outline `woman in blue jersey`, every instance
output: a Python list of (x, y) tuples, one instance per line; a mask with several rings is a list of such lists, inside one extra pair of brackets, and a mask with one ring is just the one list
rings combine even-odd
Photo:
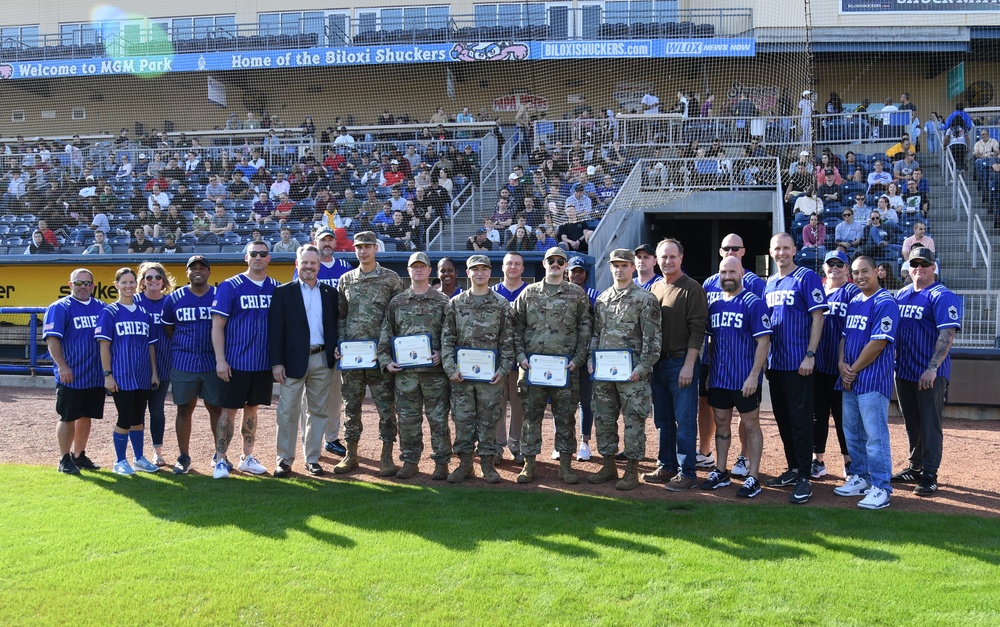
[(116, 459), (113, 469), (116, 474), (131, 475), (136, 472), (126, 459), (127, 446), (131, 442), (135, 468), (145, 472), (157, 472), (159, 468), (143, 456), (144, 418), (150, 391), (159, 387), (151, 315), (134, 302), (134, 298), (138, 283), (136, 273), (129, 268), (121, 268), (116, 273), (114, 284), (118, 291), (118, 299), (104, 309), (98, 318), (95, 336), (99, 343), (104, 376), (104, 386), (113, 396), (118, 415), (113, 437)]
[(166, 272), (161, 264), (150, 262), (143, 262), (138, 269), (138, 293), (133, 301), (145, 310), (152, 317), (152, 336), (156, 338), (157, 373), (160, 377), (160, 386), (149, 393), (148, 404), (150, 434), (154, 450), (153, 463), (160, 467), (165, 466), (166, 462), (162, 455), (163, 438), (165, 427), (165, 401), (169, 382), (171, 341), (161, 320), (161, 316), (165, 302), (165, 296), (171, 292), (175, 286), (174, 278)]

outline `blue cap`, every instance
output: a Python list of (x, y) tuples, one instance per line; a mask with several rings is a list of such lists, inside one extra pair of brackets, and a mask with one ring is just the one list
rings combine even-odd
[(581, 268), (586, 270), (586, 263), (583, 258), (578, 256), (575, 256), (569, 260), (568, 265), (569, 269), (571, 270), (575, 268)]
[(841, 261), (844, 263), (849, 265), (850, 262), (848, 256), (842, 251), (838, 250), (834, 250), (827, 253), (824, 260), (824, 264), (832, 259), (836, 259)]

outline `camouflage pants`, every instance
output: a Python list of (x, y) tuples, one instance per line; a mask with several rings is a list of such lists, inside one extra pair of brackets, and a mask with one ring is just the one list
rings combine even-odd
[(370, 369), (342, 370), (342, 392), (345, 404), (346, 421), (344, 427), (346, 442), (359, 442), (363, 430), (361, 416), (361, 410), (366, 387), (370, 389), (379, 417), (379, 438), (384, 442), (394, 442), (397, 434), (397, 421), (395, 411), (393, 377), (377, 368)]
[(576, 413), (579, 400), (579, 378), (572, 372), (569, 377), (570, 386), (564, 388), (558, 388), (527, 385), (526, 372), (522, 369), (518, 385), (523, 411), (523, 419), (521, 437), (521, 453), (526, 456), (536, 456), (541, 453), (542, 439), (542, 422), (546, 405), (551, 403), (555, 426), (554, 450), (569, 455), (576, 453), (577, 442), (576, 435)]
[(404, 462), (419, 463), (424, 448), (423, 439), (423, 415), (425, 410), (431, 434), (432, 459), (439, 463), (446, 463), (451, 458), (451, 446), (450, 429), (448, 421), (449, 413), (450, 388), (447, 376), (442, 372), (424, 372), (405, 371), (394, 374), (400, 448), (400, 459)]
[(595, 419), (598, 450), (602, 457), (613, 456), (618, 452), (619, 439), (618, 424), (619, 413), (623, 415), (624, 429), (624, 453), (629, 460), (640, 460), (644, 459), (646, 443), (645, 422), (651, 409), (651, 391), (648, 377), (636, 382), (612, 382), (594, 381), (592, 403)]
[(477, 452), (482, 456), (496, 455), (498, 449), (496, 442), (496, 425), (501, 416), (502, 384), (493, 385), (485, 382), (462, 382), (452, 384), (451, 398), (453, 419), (455, 423), (455, 433), (454, 452), (458, 455)]

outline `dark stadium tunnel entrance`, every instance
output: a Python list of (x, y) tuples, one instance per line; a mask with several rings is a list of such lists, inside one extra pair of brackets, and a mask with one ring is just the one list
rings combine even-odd
[(700, 282), (718, 272), (720, 243), (727, 234), (736, 233), (742, 237), (746, 251), (743, 262), (745, 268), (766, 278), (769, 241), (773, 231), (771, 214), (756, 213), (740, 214), (646, 213), (644, 219), (646, 224), (644, 241), (654, 245), (665, 238), (674, 238), (680, 241), (684, 248), (683, 271)]

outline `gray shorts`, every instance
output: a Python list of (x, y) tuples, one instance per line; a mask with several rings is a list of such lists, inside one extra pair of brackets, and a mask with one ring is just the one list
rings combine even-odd
[(179, 406), (187, 404), (199, 396), (207, 403), (215, 406), (221, 406), (223, 395), (223, 383), (213, 371), (194, 373), (171, 369), (170, 380), (174, 404)]

